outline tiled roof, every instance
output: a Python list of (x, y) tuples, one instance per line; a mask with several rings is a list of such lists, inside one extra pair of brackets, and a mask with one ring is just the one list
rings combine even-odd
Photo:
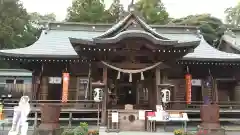
[(24, 48), (12, 49), (4, 50), (0, 50), (0, 55), (20, 57), (33, 57), (31, 58), (38, 57), (43, 57), (56, 58), (60, 57), (69, 58), (77, 58), (78, 56), (76, 52), (74, 50), (69, 40), (69, 37), (82, 38), (86, 39), (90, 39), (100, 34), (102, 32), (96, 32), (76, 31), (66, 31), (54, 30), (51, 30), (47, 31), (43, 31), (40, 37), (34, 44)]
[[(77, 58), (78, 56), (76, 52), (74, 50), (69, 40), (69, 37), (76, 38), (91, 39), (98, 36), (104, 32), (100, 32), (94, 31), (96, 32), (82, 31), (70, 31), (54, 30), (51, 30), (47, 31), (43, 31), (38, 41), (37, 41), (32, 45), (28, 47), (24, 48), (14, 49), (4, 50), (0, 50), (0, 54), (3, 55), (7, 56), (24, 57), (29, 57), (33, 58), (35, 57), (62, 58), (60, 57), (69, 58)], [(184, 56), (183, 60), (186, 59), (202, 59), (209, 60), (207, 59), (216, 60), (223, 60), (240, 59), (240, 55), (236, 54), (228, 53), (220, 51), (212, 47), (203, 39), (202, 38), (200, 45), (195, 49), (193, 53), (190, 53), (185, 56)], [(178, 40), (186, 42), (199, 40), (199, 38), (194, 34), (185, 34), (163, 33), (162, 36), (167, 37), (170, 39), (174, 40)]]
[(25, 77), (29, 76), (28, 77), (32, 76), (32, 72), (27, 70), (21, 69), (0, 69), (0, 76), (7, 76), (5, 77), (12, 76)]
[[(58, 30), (55, 29), (51, 30), (46, 30), (42, 32), (40, 38), (33, 44), (29, 46), (24, 48), (12, 49), (0, 50), (0, 55), (7, 56), (31, 58), (78, 58), (78, 56), (71, 44), (69, 38), (79, 38), (88, 40), (92, 40), (93, 38), (97, 37), (103, 33), (104, 33), (104, 31), (100, 31), (96, 29), (95, 31), (91, 31), (77, 30), (76, 31), (70, 30)], [(182, 42), (186, 42), (195, 41), (199, 40), (194, 34), (186, 33), (185, 34), (177, 32), (177, 33), (172, 32), (168, 33), (170, 31), (163, 31), (161, 35), (170, 39), (179, 41), (180, 43)]]
[(199, 41), (200, 39), (197, 35), (192, 33), (193, 34), (187, 33), (183, 34), (185, 33), (174, 33), (176, 34), (172, 33), (161, 33), (161, 35), (168, 38), (172, 40), (176, 40), (181, 43), (182, 42), (186, 42)]
[(239, 33), (237, 34), (231, 31), (227, 31), (229, 32), (224, 32), (226, 33), (222, 36), (222, 40), (226, 41), (229, 45), (231, 45), (234, 49), (239, 50), (240, 50), (240, 37)]
[[(78, 56), (71, 44), (69, 38), (73, 38), (86, 40), (90, 40), (99, 38), (103, 37), (107, 38), (111, 38), (112, 34), (117, 31), (121, 33), (122, 27), (127, 26), (127, 20), (136, 21), (141, 26), (142, 30), (135, 31), (133, 29), (132, 32), (144, 32), (150, 34), (156, 38), (160, 38), (163, 40), (172, 40), (182, 43), (200, 40), (196, 33), (198, 30), (191, 27), (167, 26), (154, 26), (154, 30), (150, 25), (148, 25), (140, 18), (132, 13), (129, 14), (129, 15), (109, 29), (108, 30), (102, 25), (91, 26), (90, 24), (85, 25), (81, 24), (69, 23), (49, 23), (49, 30), (43, 31), (40, 37), (33, 45), (23, 48), (4, 50), (0, 50), (0, 55), (5, 56), (21, 57), (30, 58), (67, 58), (72, 59), (78, 58)], [(220, 51), (212, 47), (202, 38), (200, 45), (196, 48), (193, 53), (190, 53), (183, 57), (183, 60), (200, 60), (217, 60), (215, 61), (224, 60), (233, 60), (240, 59), (240, 55), (236, 54), (228, 53)], [(125, 33), (129, 32), (131, 31), (126, 30)], [(124, 33), (124, 32), (117, 35), (118, 36)], [(239, 38), (239, 46), (240, 44), (240, 36)], [(226, 38), (230, 40), (227, 36)], [(235, 42), (238, 44), (238, 41)]]
[[(130, 24), (132, 23), (129, 23), (129, 19), (132, 22), (134, 22), (138, 24), (147, 32), (152, 34), (153, 35), (157, 36), (158, 38), (160, 37), (164, 39), (168, 39), (164, 37), (163, 37), (150, 26), (144, 22), (141, 18), (134, 13), (133, 12), (129, 14), (126, 17), (121, 20), (116, 24), (114, 25), (109, 29), (105, 32), (98, 36), (98, 38), (106, 37), (106, 36), (110, 35), (116, 31), (120, 30), (122, 26), (123, 27), (126, 26)], [(134, 20), (131, 20), (132, 19)]]
[(202, 38), (199, 46), (195, 48), (194, 52), (188, 54), (183, 57), (183, 60), (194, 60), (217, 61), (224, 61), (235, 60), (239, 60), (240, 62), (240, 55), (231, 53), (227, 53), (227, 52), (220, 51), (210, 45)]

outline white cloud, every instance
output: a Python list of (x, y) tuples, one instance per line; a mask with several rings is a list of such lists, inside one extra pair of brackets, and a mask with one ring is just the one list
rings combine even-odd
[[(165, 6), (171, 17), (178, 18), (186, 16), (190, 14), (194, 14), (209, 13), (219, 18), (224, 19), (224, 10), (229, 7), (237, 4), (238, 0), (162, 0), (162, 1), (165, 5)], [(23, 4), (27, 8), (28, 12), (38, 12), (42, 14), (51, 13), (55, 13), (57, 17), (57, 20), (63, 20), (66, 16), (67, 12), (67, 8), (72, 5), (71, 4), (72, 0), (22, 0)], [(127, 8), (127, 5), (132, 1), (130, 0), (121, 0), (121, 3), (124, 4), (125, 8)], [(105, 0), (106, 5), (108, 8), (112, 1), (112, 0)]]

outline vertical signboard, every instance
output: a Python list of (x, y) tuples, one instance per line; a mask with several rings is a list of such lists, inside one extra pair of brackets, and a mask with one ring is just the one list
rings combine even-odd
[(68, 92), (69, 78), (69, 73), (63, 73), (63, 82), (62, 95), (62, 102), (67, 102), (68, 98)]
[(112, 122), (114, 123), (118, 123), (118, 117), (119, 119), (118, 112), (112, 112)]
[(186, 87), (186, 102), (187, 104), (191, 104), (191, 91), (192, 83), (191, 85), (192, 79), (192, 78), (191, 74), (187, 74), (185, 75)]

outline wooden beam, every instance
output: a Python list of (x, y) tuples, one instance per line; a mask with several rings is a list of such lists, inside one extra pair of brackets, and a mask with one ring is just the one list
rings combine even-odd
[[(129, 62), (115, 63), (110, 63), (112, 62), (108, 63), (109, 64), (122, 69), (140, 69), (145, 68), (154, 64), (155, 63), (133, 63)], [(100, 62), (96, 65), (98, 65), (98, 67), (103, 67), (104, 65)]]
[(110, 55), (125, 56), (130, 54), (134, 54), (136, 56), (150, 56), (154, 54), (155, 53), (157, 54), (161, 52), (154, 52), (149, 50), (116, 50), (118, 51), (107, 52), (104, 54), (108, 53), (106, 54)]

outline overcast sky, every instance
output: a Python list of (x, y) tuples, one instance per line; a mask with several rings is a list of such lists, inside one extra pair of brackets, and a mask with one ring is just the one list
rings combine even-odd
[[(239, 2), (240, 2), (240, 0), (162, 0), (162, 1), (165, 5), (165, 6), (171, 17), (178, 18), (193, 14), (209, 13), (216, 17), (220, 18), (224, 21), (224, 10), (229, 7), (234, 6)], [(42, 14), (51, 13), (55, 13), (58, 21), (65, 19), (66, 13), (67, 8), (72, 5), (71, 4), (72, 0), (22, 0), (23, 3), (28, 12), (38, 12)], [(121, 4), (122, 2), (126, 9), (131, 0), (121, 0)], [(112, 1), (112, 0), (105, 0), (106, 5), (108, 8)]]

